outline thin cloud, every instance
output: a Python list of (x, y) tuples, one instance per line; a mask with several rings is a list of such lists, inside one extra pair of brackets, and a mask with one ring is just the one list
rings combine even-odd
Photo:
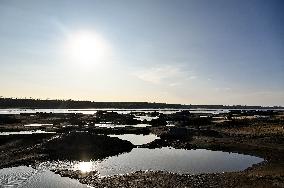
[(183, 83), (180, 81), (185, 80), (192, 80), (198, 78), (194, 75), (187, 75), (193, 73), (187, 72), (178, 67), (175, 67), (167, 65), (168, 66), (158, 67), (153, 68), (146, 70), (138, 71), (133, 75), (135, 76), (141, 80), (155, 84), (159, 84), (164, 83), (168, 84), (170, 86), (175, 86), (180, 85)]
[(173, 87), (178, 86), (182, 84), (181, 82), (176, 82), (174, 83), (170, 83), (169, 86)]

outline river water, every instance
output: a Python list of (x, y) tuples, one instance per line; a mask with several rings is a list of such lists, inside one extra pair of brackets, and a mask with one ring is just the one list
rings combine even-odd
[(41, 113), (39, 112), (48, 113), (76, 113), (89, 114), (93, 114), (100, 110), (103, 110), (111, 112), (111, 111), (116, 112), (122, 114), (127, 114), (131, 112), (157, 112), (165, 114), (169, 114), (184, 110), (188, 110), (192, 113), (207, 113), (216, 114), (223, 113), (227, 113), (230, 111), (227, 109), (0, 109), (0, 114), (11, 114), (30, 113)]

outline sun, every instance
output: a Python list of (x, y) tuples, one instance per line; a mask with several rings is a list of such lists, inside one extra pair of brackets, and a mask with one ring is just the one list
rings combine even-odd
[(101, 63), (106, 61), (106, 60), (110, 55), (110, 49), (109, 45), (105, 39), (102, 36), (95, 32), (87, 31), (81, 31), (69, 35), (65, 46), (65, 53), (69, 61), (75, 62), (76, 64), (85, 65), (92, 65)]

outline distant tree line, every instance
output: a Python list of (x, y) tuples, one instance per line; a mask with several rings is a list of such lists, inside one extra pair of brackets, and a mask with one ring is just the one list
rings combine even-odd
[(274, 109), (279, 109), (284, 107), (276, 106), (272, 107), (252, 106), (248, 106), (236, 105), (232, 106), (222, 105), (194, 105), (174, 104), (160, 103), (138, 102), (101, 102), (87, 101), (65, 100), (50, 100), (34, 99), (30, 98), (28, 99), (6, 98), (0, 98), (0, 108), (39, 108), (44, 109), (42, 108), (50, 109), (48, 108), (55, 109), (73, 109), (96, 108), (111, 108), (134, 109), (145, 109), (149, 108), (158, 109), (163, 109), (167, 108), (172, 109), (185, 109), (189, 108), (194, 109), (200, 108), (215, 109), (259, 109), (263, 108)]

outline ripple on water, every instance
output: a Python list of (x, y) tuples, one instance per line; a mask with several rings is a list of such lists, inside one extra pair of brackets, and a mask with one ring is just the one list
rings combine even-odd
[(20, 167), (16, 167), (0, 169), (0, 187), (7, 188), (15, 187), (20, 188), (33, 188), (37, 187), (52, 188), (56, 187), (81, 188), (87, 188), (88, 186), (80, 183), (76, 180), (65, 177), (61, 177), (58, 175), (48, 170), (34, 169), (30, 167), (24, 166), (18, 166)]

